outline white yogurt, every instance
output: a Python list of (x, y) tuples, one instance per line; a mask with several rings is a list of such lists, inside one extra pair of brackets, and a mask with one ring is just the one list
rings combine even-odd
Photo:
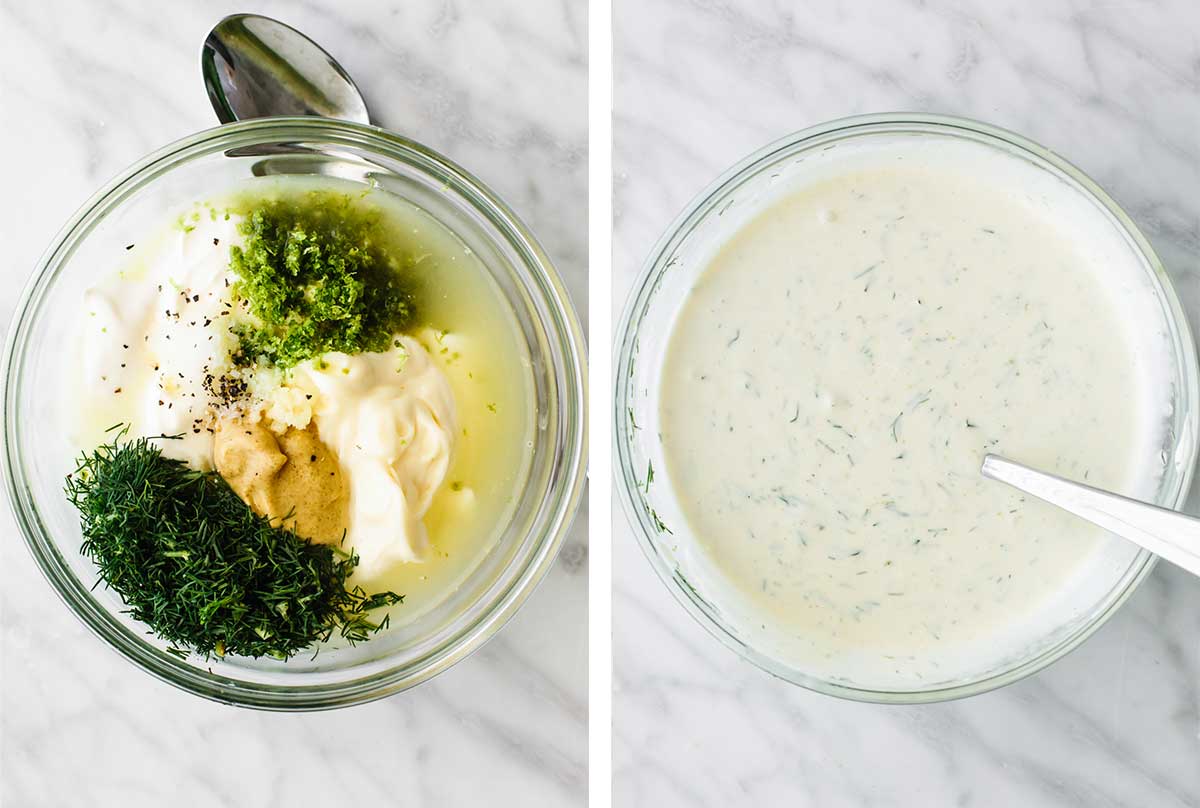
[(103, 425), (129, 424), (131, 436), (180, 435), (181, 439), (160, 442), (164, 454), (205, 470), (212, 469), (212, 400), (203, 380), (210, 374), (218, 375), (227, 368), (229, 353), (237, 344), (228, 288), (237, 279), (229, 269), (229, 247), (243, 242), (239, 216), (205, 215), (183, 227), (175, 227), (137, 252), (127, 271), (102, 279), (83, 296), (88, 319), (83, 328), (83, 375), (91, 417), (79, 419), (81, 424), (94, 423), (99, 412)]
[(815, 673), (870, 687), (915, 687), (953, 679), (1025, 650), (1055, 610), (1055, 622), (1079, 618), (1078, 606), (1062, 598), (1095, 569), (1119, 569), (1133, 550), (1095, 528), (979, 475), (980, 459), (989, 451), (1110, 489), (1149, 497), (1161, 473), (1165, 353), (1160, 328), (1136, 326), (1151, 301), (1138, 260), (1104, 216), (1068, 185), (989, 147), (946, 140), (935, 148), (897, 143), (844, 160), (748, 222), (715, 254), (677, 316), (665, 361), (660, 392), (661, 435), (670, 483), (713, 572), (706, 588), (750, 640)]

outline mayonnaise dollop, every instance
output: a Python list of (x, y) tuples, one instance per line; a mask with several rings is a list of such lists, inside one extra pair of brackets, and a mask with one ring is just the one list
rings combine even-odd
[(422, 521), (448, 471), (456, 432), (455, 404), (449, 381), (417, 339), (397, 335), (394, 348), (386, 352), (357, 354), (329, 353), (295, 367), (287, 384), (278, 391), (265, 411), (273, 425), (303, 427), (312, 418), (322, 441), (336, 453), (351, 490), (346, 543), (357, 552), (361, 561), (356, 574), (370, 579), (394, 563), (420, 561), (428, 551), (428, 538)]

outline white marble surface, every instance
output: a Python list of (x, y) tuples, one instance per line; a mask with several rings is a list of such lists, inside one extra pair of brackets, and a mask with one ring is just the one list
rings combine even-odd
[[(551, 574), (510, 625), (476, 655), (423, 687), (370, 705), (324, 714), (282, 715), (245, 711), (206, 702), (152, 680), (103, 646), (60, 604), (33, 565), (4, 503), (0, 521), (0, 803), (6, 806), (258, 806), (345, 804), (436, 806), (469, 805), (583, 805), (587, 767), (586, 517), (583, 513)], [(213, 0), (153, 4), (136, 0), (3, 0), (0, 4), (0, 153), (6, 154), (4, 190), (0, 201), (0, 323), (7, 327), (17, 294), (44, 246), (77, 205), (109, 177), (154, 147), (215, 123), (199, 78), (198, 49), (210, 25), (227, 13), (252, 10), (281, 18), (316, 37), (356, 76), (379, 121), (447, 153), (492, 185), (534, 229), (568, 281), (576, 302), (586, 310), (586, 4), (580, 0), (513, 0), (478, 5), (447, 0), (358, 0), (338, 3)]]
[[(742, 155), (791, 131), (846, 114), (910, 109), (969, 115), (1020, 131), (1063, 153), (1108, 188), (1143, 228), (1175, 278), (1194, 326), (1200, 323), (1200, 7), (1189, 0), (1108, 3), (1007, 0), (772, 2), (616, 0), (614, 315), (654, 240), (694, 193)], [(740, 661), (693, 623), (652, 573), (619, 513), (614, 515), (615, 805), (634, 806), (1183, 806), (1200, 806), (1200, 582), (1163, 564), (1110, 624), (1070, 656), (1026, 682), (969, 701), (916, 708), (890, 708), (837, 701), (784, 684)]]

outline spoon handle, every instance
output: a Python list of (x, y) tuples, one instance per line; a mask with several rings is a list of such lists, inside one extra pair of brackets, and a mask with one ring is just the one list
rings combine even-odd
[(1005, 458), (989, 454), (985, 456), (981, 470), (984, 477), (1003, 482), (1087, 520), (1145, 549), (1200, 577), (1200, 520), (1179, 513), (1071, 481), (1033, 469)]

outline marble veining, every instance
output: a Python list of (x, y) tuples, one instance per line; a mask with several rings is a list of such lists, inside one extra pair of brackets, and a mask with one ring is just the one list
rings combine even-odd
[[(0, 512), (0, 745), (0, 804), (7, 806), (244, 806), (338, 804), (411, 805), (584, 805), (587, 764), (587, 545), (585, 513), (579, 517), (559, 559), (543, 584), (503, 632), (471, 658), (416, 690), (369, 705), (321, 714), (281, 715), (240, 710), (196, 699), (145, 675), (102, 645), (62, 606), (33, 564), (5, 503)], [(19, 291), (44, 247), (73, 210), (102, 183), (150, 150), (215, 123), (199, 77), (199, 47), (210, 26), (225, 14), (251, 10), (277, 17), (313, 35), (345, 65), (366, 95), (377, 122), (440, 149), (492, 186), (530, 225), (562, 273), (578, 308), (586, 315), (587, 78), (585, 1), (571, 0), (470, 4), (452, 0), (237, 3), (231, 0), (153, 5), (131, 0), (0, 0), (0, 100), (9, 115), (0, 131), (0, 151), (9, 156), (0, 208), (0, 322), (6, 331)]]
[[(1084, 169), (1123, 205), (1150, 239), (1176, 283), (1194, 328), (1200, 324), (1200, 133), (1200, 12), (1186, 0), (1116, 3), (927, 0), (856, 3), (615, 0), (615, 158), (614, 317), (654, 241), (694, 194), (744, 154), (795, 130), (849, 114), (903, 110), (960, 114), (1010, 128), (1041, 142)], [(1051, 668), (1017, 685), (966, 701), (912, 708), (854, 704), (802, 691), (743, 663), (692, 621), (653, 574), (617, 507), (614, 513), (614, 797), (621, 808), (685, 806), (1200, 806), (1200, 582), (1164, 563), (1099, 634)], [(1194, 493), (1188, 506), (1200, 513), (1200, 495)]]

